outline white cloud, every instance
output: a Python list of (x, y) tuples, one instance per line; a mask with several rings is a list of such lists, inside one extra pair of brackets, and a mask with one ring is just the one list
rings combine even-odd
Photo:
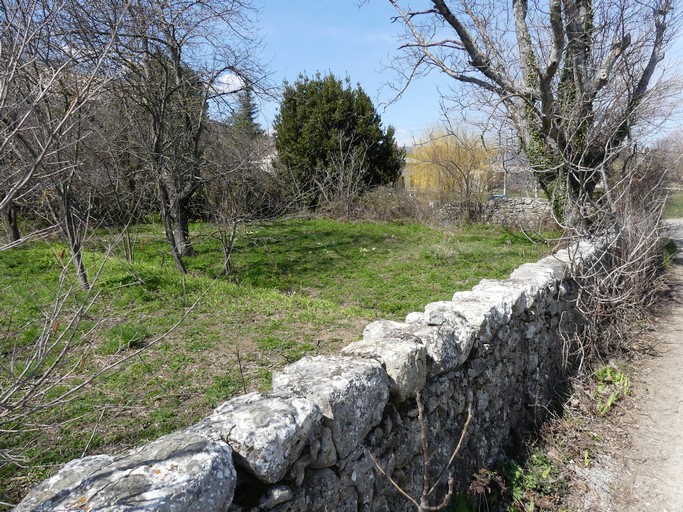
[(213, 85), (214, 91), (220, 94), (232, 93), (244, 88), (245, 84), (242, 78), (235, 74), (231, 72), (226, 72), (219, 76)]

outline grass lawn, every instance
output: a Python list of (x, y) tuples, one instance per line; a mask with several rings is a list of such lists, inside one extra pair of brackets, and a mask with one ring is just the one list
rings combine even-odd
[[(450, 299), (454, 291), (469, 289), (483, 278), (504, 278), (521, 263), (535, 260), (550, 249), (544, 244), (531, 244), (524, 236), (498, 227), (475, 226), (454, 231), (433, 229), (420, 225), (291, 219), (246, 226), (240, 231), (234, 259), (235, 273), (230, 277), (221, 277), (222, 260), (219, 242), (211, 236), (212, 226), (201, 224), (191, 226), (198, 255), (186, 259), (189, 275), (183, 280), (176, 270), (157, 223), (130, 228), (134, 259), (123, 258), (114, 234), (99, 232), (88, 242), (86, 258), (91, 278), (101, 269), (93, 287), (98, 298), (78, 329), (80, 333), (88, 332), (88, 351), (83, 353), (71, 383), (80, 381), (101, 365), (132, 353), (138, 347), (150, 346), (115, 372), (103, 376), (71, 403), (36, 416), (42, 427), (34, 432), (0, 434), (0, 450), (19, 447), (31, 466), (6, 465), (0, 469), (0, 502), (17, 502), (31, 485), (50, 474), (61, 463), (84, 454), (117, 452), (191, 424), (222, 402), (245, 391), (270, 389), (272, 371), (307, 354), (331, 353), (359, 338), (366, 323), (378, 318), (399, 320), (429, 302)], [(0, 253), (0, 343), (4, 356), (26, 350), (41, 331), (44, 309), (53, 301), (67, 252), (61, 244), (43, 242)], [(58, 332), (65, 327), (71, 311), (94, 294), (70, 291), (62, 321), (50, 327)], [(152, 342), (178, 322), (196, 300), (200, 300), (180, 325), (160, 341)], [(103, 255), (106, 247), (114, 247), (107, 259)]]
[(683, 192), (679, 191), (672, 195), (667, 202), (664, 213), (665, 217), (670, 218), (683, 218)]

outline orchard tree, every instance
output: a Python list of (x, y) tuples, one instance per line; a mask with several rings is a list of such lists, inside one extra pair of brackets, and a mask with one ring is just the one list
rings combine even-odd
[(96, 106), (112, 77), (110, 59), (114, 43), (119, 34), (121, 15), (126, 6), (125, 2), (112, 5), (110, 13), (112, 22), (106, 34), (97, 33), (97, 45), (83, 43), (93, 34), (86, 31), (80, 22), (83, 16), (88, 16), (89, 6), (78, 0), (43, 1), (39, 0), (8, 0), (0, 3), (0, 212), (5, 219), (11, 243), (1, 248), (10, 248), (44, 231), (30, 233), (21, 239), (17, 223), (18, 206), (22, 205), (35, 215), (42, 205), (46, 206), (50, 220), (68, 244), (81, 287), (88, 290), (89, 284), (82, 260), (82, 238), (87, 226), (88, 214), (82, 207), (86, 202), (77, 199), (79, 177), (88, 170), (88, 156), (83, 149), (87, 139), (93, 139), (90, 118), (96, 117)]
[[(154, 177), (157, 186), (160, 210), (166, 236), (176, 265), (181, 273), (186, 272), (182, 258), (194, 252), (189, 236), (190, 207), (195, 194), (204, 183), (203, 173), (207, 166), (206, 153), (209, 116), (212, 111), (218, 116), (222, 106), (246, 84), (260, 84), (263, 80), (262, 68), (257, 59), (260, 41), (254, 37), (253, 18), (257, 12), (249, 0), (209, 0), (198, 2), (191, 0), (132, 0), (124, 20), (125, 34), (118, 39), (115, 60), (123, 78), (115, 92), (125, 107), (124, 118), (130, 127), (128, 146), (139, 157), (145, 170)], [(226, 82), (242, 84), (238, 87), (225, 87), (226, 76), (233, 79)]]
[(514, 128), (522, 150), (569, 238), (579, 239), (589, 233), (610, 235), (604, 246), (605, 255), (586, 265), (573, 266), (573, 281), (579, 286), (575, 308), (582, 313), (582, 335), (565, 341), (582, 357), (604, 356), (613, 348), (623, 348), (635, 319), (643, 319), (643, 310), (654, 304), (661, 279), (662, 215), (666, 197), (664, 172), (644, 150), (647, 130), (663, 119), (681, 87), (662, 70), (665, 53), (681, 20), (673, 0), (481, 0), (422, 0), (418, 1), (390, 0), (406, 30), (401, 73), (409, 78), (435, 68), (454, 79), (454, 97), (493, 116), (500, 114)]
[(316, 206), (325, 196), (331, 168), (338, 168), (341, 161), (352, 162), (356, 173), (362, 173), (362, 183), (369, 186), (393, 183), (399, 175), (404, 159), (404, 151), (398, 147), (394, 138), (394, 128), (390, 126), (385, 130), (371, 100), (361, 87), (351, 88), (349, 79), (342, 81), (330, 74), (324, 77), (317, 73), (314, 79), (301, 75), (294, 84), (286, 84), (282, 101), (274, 123), (276, 148), (280, 170), (289, 174), (293, 191), (305, 198), (308, 206)]
[(424, 0), (410, 4), (401, 0), (389, 0), (397, 12), (396, 19), (406, 28), (402, 57), (396, 67), (403, 77), (413, 78), (436, 68), (464, 86), (459, 88), (460, 98), (471, 106), (473, 97), (477, 100), (477, 107), (502, 112), (516, 130), (522, 148), (542, 188), (553, 201), (556, 212), (571, 224), (585, 216), (584, 209), (597, 198), (596, 187), (601, 184), (600, 196), (610, 203), (609, 179), (612, 168), (633, 142), (645, 120), (651, 119), (670, 94), (659, 68), (678, 22), (673, 11), (673, 0), (648, 0), (641, 2), (623, 0), (473, 1)]

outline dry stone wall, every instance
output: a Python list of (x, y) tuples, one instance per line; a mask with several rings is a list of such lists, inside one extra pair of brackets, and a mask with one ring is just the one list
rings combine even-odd
[(416, 393), (420, 393), (425, 412), (432, 471), (436, 475), (453, 453), (470, 405), (474, 416), (453, 469), (457, 484), (464, 489), (475, 471), (494, 462), (519, 443), (548, 412), (572, 367), (566, 337), (580, 329), (581, 322), (571, 303), (576, 291), (568, 272), (573, 260), (595, 257), (595, 246), (589, 242), (516, 269), (507, 280), (484, 280), (470, 291), (455, 293), (452, 300), (429, 303), (422, 312), (409, 313), (404, 322), (376, 321), (364, 328), (363, 339), (347, 346), (339, 355), (307, 357), (273, 375), (273, 392), (247, 394), (220, 405), (213, 414), (184, 431), (167, 436), (120, 456), (92, 456), (70, 462), (54, 476), (37, 486), (15, 510), (19, 511), (135, 511), (397, 511), (413, 509), (393, 487), (382, 471), (414, 497), (421, 494), (423, 469)]
[(546, 226), (551, 226), (555, 225), (550, 202), (532, 198), (523, 198), (497, 197), (487, 200), (484, 206), (484, 216), (486, 221), (493, 224), (508, 226), (520, 226), (533, 229), (540, 229)]

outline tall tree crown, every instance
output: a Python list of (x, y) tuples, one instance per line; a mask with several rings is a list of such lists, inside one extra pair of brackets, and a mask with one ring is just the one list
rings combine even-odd
[(247, 86), (242, 90), (237, 93), (237, 104), (234, 113), (230, 119), (230, 126), (234, 129), (241, 135), (251, 140), (263, 135), (263, 131), (257, 120), (259, 109), (255, 101), (253, 89)]
[(302, 75), (294, 84), (285, 84), (283, 99), (274, 123), (276, 134), (275, 142), (280, 165), (290, 171), (304, 189), (310, 188), (319, 171), (330, 166), (333, 157), (339, 150), (340, 138), (346, 149), (354, 148), (363, 153), (366, 172), (365, 181), (369, 186), (393, 182), (399, 174), (404, 156), (403, 152), (396, 144), (393, 127), (383, 128), (380, 117), (368, 95), (358, 86), (352, 89), (348, 78), (343, 82), (330, 74), (323, 77), (318, 73), (313, 79)]
[(549, 196), (570, 197), (581, 203), (590, 200), (598, 183), (607, 181), (611, 165), (629, 141), (639, 120), (647, 118), (662, 102), (664, 91), (657, 69), (679, 21), (673, 10), (673, 0), (651, 0), (640, 2), (621, 0), (551, 0), (543, 1), (513, 0), (502, 2), (463, 0), (459, 2), (440, 0), (423, 1), (409, 8), (402, 0), (390, 0), (406, 30), (402, 58), (398, 64), (401, 75), (413, 77), (435, 68), (467, 87), (460, 99), (470, 102), (473, 94), (492, 112), (501, 111), (516, 129), (521, 145), (541, 185)]

